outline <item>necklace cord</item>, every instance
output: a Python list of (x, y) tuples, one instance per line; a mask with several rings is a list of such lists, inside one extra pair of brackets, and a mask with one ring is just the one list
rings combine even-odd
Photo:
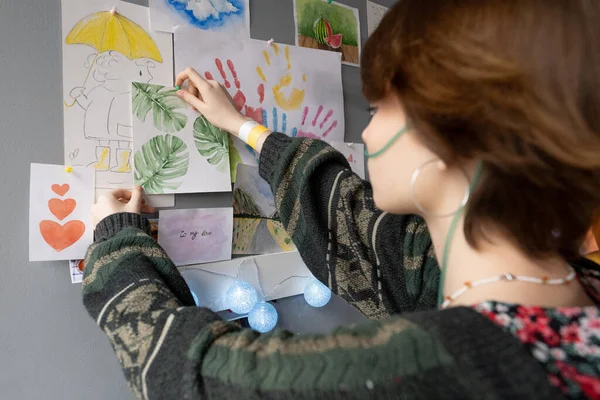
[[(438, 307), (442, 305), (444, 294), (444, 286), (446, 275), (447, 265), (450, 249), (450, 245), (454, 235), (460, 217), (463, 215), (468, 203), (455, 213), (455, 214), (450, 225), (450, 227), (446, 236), (440, 271), (440, 277), (438, 285)], [(469, 187), (469, 193), (472, 193), (477, 186), (482, 173), (482, 164), (480, 161), (477, 165), (476, 171), (472, 182)]]

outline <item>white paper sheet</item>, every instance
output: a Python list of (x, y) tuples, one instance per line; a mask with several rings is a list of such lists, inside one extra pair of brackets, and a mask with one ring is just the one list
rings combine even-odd
[(41, 164), (31, 164), (30, 187), (29, 232), (29, 261), (40, 261), (82, 259), (93, 240), (93, 231), (90, 211), (94, 198), (94, 170), (85, 168), (74, 168), (72, 172), (67, 173), (64, 166)]
[(226, 260), (231, 259), (233, 222), (233, 208), (215, 208), (160, 211), (159, 219), (158, 242), (177, 266)]
[(296, 46), (336, 53), (341, 55), (343, 64), (358, 67), (360, 62), (361, 48), (360, 22), (358, 9), (346, 5), (338, 2), (330, 2), (326, 0), (294, 0), (294, 14), (296, 38)]
[(132, 86), (134, 146), (134, 183), (143, 186), (147, 194), (227, 192), (231, 191), (231, 182), (229, 156), (228, 134), (209, 124), (204, 117), (189, 107), (175, 95), (176, 88), (142, 84), (134, 82)]
[(158, 31), (173, 32), (175, 26), (185, 26), (205, 30), (209, 30), (250, 37), (250, 12), (248, 0), (149, 0), (151, 29)]
[[(344, 109), (341, 71), (340, 54), (278, 44), (271, 46), (266, 42), (252, 39), (240, 40), (233, 40), (229, 37), (218, 33), (178, 27), (175, 31), (175, 60), (176, 72), (191, 66), (202, 75), (217, 80), (227, 87), (237, 106), (244, 114), (263, 124), (272, 130), (285, 133), (289, 136), (304, 136), (339, 141), (344, 141)], [(238, 148), (243, 160), (244, 151)]]
[(380, 5), (369, 0), (367, 0), (367, 15), (368, 35), (370, 36), (376, 29), (380, 23), (383, 17), (388, 10), (388, 8), (384, 6)]
[(334, 142), (330, 142), (329, 144), (344, 155), (348, 161), (352, 169), (357, 175), (363, 179), (365, 179), (365, 165), (364, 148), (364, 144), (360, 143), (352, 143)]
[(226, 310), (230, 307), (225, 300), (225, 295), (228, 289), (234, 282), (239, 270), (239, 279), (243, 280), (254, 286), (258, 293), (266, 295), (266, 300), (273, 300), (302, 294), (306, 285), (312, 277), (310, 272), (302, 260), (298, 252), (289, 252), (262, 256), (238, 258), (228, 261), (181, 268), (180, 271), (191, 289), (198, 297), (200, 306), (208, 308), (216, 312)]
[(274, 196), (268, 183), (262, 179), (259, 173), (260, 168), (241, 164), (237, 166), (237, 178), (234, 187), (234, 212), (239, 215), (258, 217), (272, 218), (276, 211)]
[[(129, 3), (116, 1), (62, 0), (63, 86), (65, 161), (68, 165), (97, 167), (96, 188), (132, 188), (134, 176), (130, 173), (132, 132), (130, 104), (130, 81), (134, 80), (173, 85), (172, 38), (170, 34), (150, 31), (148, 8)], [(125, 17), (132, 23), (119, 19), (119, 23), (137, 25), (128, 36), (123, 36), (124, 29), (110, 29), (109, 11), (115, 5), (119, 18)], [(78, 22), (88, 18), (82, 24), (86, 26), (92, 21), (101, 18), (108, 23), (99, 24), (87, 34), (82, 34), (76, 27)], [(125, 47), (119, 47), (125, 55), (116, 50), (108, 51), (116, 46), (106, 47), (110, 36), (123, 39), (118, 43), (126, 42)], [(71, 40), (95, 42), (95, 47), (87, 44), (66, 44), (68, 36)], [(138, 58), (140, 49), (159, 60), (146, 57)], [(127, 52), (123, 48), (132, 48), (134, 44), (139, 50)], [(98, 53), (97, 49), (106, 50)], [(94, 16), (98, 12), (105, 13)]]
[(81, 283), (83, 279), (83, 273), (84, 272), (79, 269), (80, 262), (81, 264), (83, 260), (68, 260), (70, 272), (71, 279), (71, 283), (74, 284)]

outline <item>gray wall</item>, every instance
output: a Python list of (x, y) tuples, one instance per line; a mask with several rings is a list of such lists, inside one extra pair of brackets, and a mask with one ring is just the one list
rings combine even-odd
[[(68, 265), (64, 262), (28, 263), (28, 220), (29, 164), (33, 162), (61, 164), (63, 160), (60, 0), (0, 0), (0, 225), (0, 399), (128, 399), (132, 398), (117, 361), (104, 335), (87, 315), (81, 303), (80, 285), (70, 284)], [(300, 297), (278, 301), (282, 327), (298, 332), (325, 330), (360, 320), (360, 316), (339, 299), (335, 299), (324, 309), (311, 309)], [(251, 0), (252, 36), (258, 39), (273, 39), (282, 43), (294, 44), (294, 25), (291, 0)], [(360, 95), (359, 68), (343, 66), (343, 78), (346, 113), (346, 141), (359, 142), (362, 129), (368, 123), (367, 103)], [(190, 208), (202, 201), (203, 206), (222, 205), (230, 199), (226, 196), (188, 196), (177, 196), (177, 208)], [(342, 0), (342, 2), (359, 9), (363, 40), (367, 35), (365, 0)], [(395, 0), (377, 0), (388, 7)], [(147, 6), (147, 0), (138, 0), (133, 2)]]

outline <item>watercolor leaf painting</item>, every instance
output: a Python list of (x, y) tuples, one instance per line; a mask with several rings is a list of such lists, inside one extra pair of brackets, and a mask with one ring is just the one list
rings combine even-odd
[(182, 184), (180, 179), (188, 173), (189, 161), (189, 154), (187, 151), (187, 146), (179, 137), (170, 135), (154, 137), (142, 147), (135, 155), (134, 161), (135, 167), (135, 184), (143, 187), (147, 192), (155, 194), (165, 193), (166, 189), (171, 190), (175, 190)]
[(156, 128), (165, 133), (174, 133), (183, 129), (187, 123), (187, 116), (175, 110), (180, 109), (185, 109), (186, 105), (176, 94), (177, 90), (161, 87), (163, 86), (132, 82), (132, 99), (133, 113), (143, 122), (152, 110), (154, 124)]
[(132, 104), (133, 122), (135, 183), (143, 186), (148, 194), (194, 193), (217, 192), (231, 192), (231, 184), (228, 134), (210, 123), (195, 110), (189, 108), (177, 97), (175, 88), (155, 85), (140, 84), (133, 82), (132, 87)]
[(199, 116), (194, 123), (193, 134), (196, 147), (198, 151), (210, 164), (215, 166), (219, 171), (226, 172), (229, 166), (229, 143), (228, 134), (224, 131), (209, 123), (204, 116)]

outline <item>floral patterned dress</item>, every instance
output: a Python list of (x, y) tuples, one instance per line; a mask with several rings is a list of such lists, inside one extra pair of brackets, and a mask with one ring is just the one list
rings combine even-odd
[(568, 398), (579, 399), (585, 398), (600, 399), (600, 267), (592, 262), (585, 261), (580, 265), (573, 265), (577, 272), (577, 277), (592, 299), (596, 301), (596, 306), (585, 307), (545, 308), (490, 301), (477, 304), (474, 308), (520, 340), (536, 360), (540, 362), (547, 372), (550, 383), (560, 389)]

